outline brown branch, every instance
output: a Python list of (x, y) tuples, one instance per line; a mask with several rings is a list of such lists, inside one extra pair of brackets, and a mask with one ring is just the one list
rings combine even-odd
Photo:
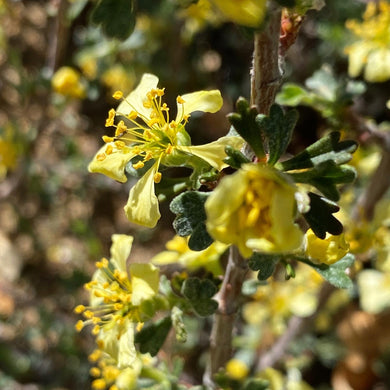
[(248, 270), (247, 260), (241, 257), (236, 247), (232, 246), (229, 250), (229, 256), (224, 278), (221, 288), (217, 296), (218, 306), (218, 310), (214, 317), (213, 325), (210, 340), (210, 355), (207, 369), (204, 376), (204, 384), (211, 388), (216, 388), (213, 379), (214, 374), (220, 369), (224, 367), (226, 363), (232, 356), (232, 342), (235, 318), (240, 304), (241, 289)]
[(259, 112), (263, 114), (268, 114), (270, 107), (274, 102), (276, 93), (279, 88), (282, 79), (281, 64), (279, 56), (279, 43), (281, 23), (281, 12), (279, 7), (275, 6), (271, 6), (270, 13), (270, 18), (267, 25), (263, 31), (255, 34), (253, 65), (251, 72), (251, 104), (256, 106)]

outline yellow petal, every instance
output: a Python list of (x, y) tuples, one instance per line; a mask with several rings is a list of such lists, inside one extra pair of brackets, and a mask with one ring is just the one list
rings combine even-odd
[(188, 153), (199, 157), (207, 162), (216, 169), (220, 170), (228, 166), (223, 161), (224, 158), (226, 158), (225, 147), (229, 145), (238, 150), (243, 146), (244, 142), (242, 138), (234, 136), (226, 136), (220, 138), (216, 141), (204, 145), (194, 146), (178, 146), (177, 149), (181, 150)]
[(371, 45), (367, 43), (361, 42), (357, 42), (346, 48), (346, 52), (348, 53), (349, 57), (348, 73), (350, 77), (357, 77), (361, 72), (367, 60), (368, 53), (371, 51)]
[(259, 27), (264, 18), (266, 9), (266, 0), (212, 0), (212, 1), (224, 15), (227, 19), (238, 24), (254, 28)]
[[(122, 149), (118, 149), (113, 141), (112, 143), (105, 144), (96, 154), (91, 162), (88, 167), (88, 171), (94, 173), (100, 173), (105, 175), (113, 179), (123, 183), (127, 181), (127, 178), (124, 172), (126, 164), (136, 155), (130, 149), (126, 147)], [(106, 151), (107, 147), (112, 147), (112, 153), (108, 154), (103, 153)], [(104, 158), (100, 158), (103, 154)]]
[(136, 111), (141, 117), (150, 118), (151, 108), (144, 108), (143, 103), (146, 99), (146, 94), (152, 89), (156, 88), (159, 80), (157, 76), (147, 73), (143, 75), (141, 80), (139, 84), (120, 104), (117, 109), (118, 114), (128, 115), (132, 111)]
[(158, 163), (155, 163), (132, 188), (129, 194), (128, 202), (124, 208), (127, 217), (129, 221), (151, 228), (155, 226), (160, 217), (158, 200), (154, 191), (154, 176), (158, 168)]
[(125, 368), (133, 365), (137, 358), (137, 354), (136, 349), (134, 343), (134, 324), (130, 322), (128, 318), (126, 318), (125, 323), (121, 326), (125, 331), (117, 336), (119, 339), (119, 341), (117, 337), (118, 348), (117, 365), (119, 369)]
[(371, 52), (368, 57), (364, 75), (365, 79), (370, 82), (382, 82), (387, 81), (390, 77), (390, 48), (382, 48)]
[(123, 272), (127, 272), (126, 262), (129, 256), (132, 247), (133, 237), (128, 235), (120, 234), (113, 234), (112, 237), (112, 243), (110, 251), (111, 255), (111, 261), (114, 265), (116, 269)]
[(159, 284), (159, 270), (154, 265), (147, 263), (134, 263), (129, 265), (129, 271), (131, 279), (132, 289), (132, 304), (136, 306), (140, 305), (142, 301), (152, 298), (156, 294), (158, 290)]
[(183, 116), (191, 114), (192, 112), (199, 111), (205, 112), (214, 113), (220, 110), (222, 106), (223, 102), (221, 95), (219, 90), (211, 90), (209, 91), (199, 91), (183, 95), (180, 97), (184, 100), (184, 104), (177, 104), (177, 111), (176, 122), (180, 121)]

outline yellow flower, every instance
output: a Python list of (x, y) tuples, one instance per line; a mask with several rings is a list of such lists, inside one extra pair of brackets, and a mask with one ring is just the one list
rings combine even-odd
[[(229, 144), (239, 149), (242, 144), (242, 139), (238, 137), (223, 137), (216, 141), (206, 145), (191, 146), (189, 134), (185, 131), (185, 126), (192, 112), (199, 111), (215, 113), (222, 107), (222, 98), (218, 90), (194, 92), (177, 97), (177, 113), (175, 119), (171, 119), (168, 106), (162, 100), (165, 90), (157, 88), (158, 78), (150, 74), (144, 74), (140, 83), (120, 104), (117, 110), (111, 109), (105, 126), (115, 126), (115, 137), (104, 136), (105, 145), (98, 151), (88, 168), (90, 172), (99, 172), (121, 182), (126, 182), (125, 168), (128, 162), (136, 157), (138, 161), (133, 164), (133, 168), (138, 169), (143, 168), (147, 163), (152, 164), (139, 181), (132, 187), (125, 209), (127, 217), (130, 221), (149, 227), (154, 227), (160, 217), (157, 197), (154, 192), (154, 185), (161, 180), (160, 163), (169, 166), (181, 166), (187, 164), (193, 156), (199, 157), (213, 167), (219, 170), (227, 166), (222, 162), (225, 156), (225, 146)], [(124, 118), (115, 124), (116, 116)], [(119, 96), (116, 91), (115, 96)]]
[(272, 168), (256, 164), (245, 164), (237, 172), (232, 175), (224, 177), (216, 189), (206, 201), (205, 206), (207, 217), (206, 226), (211, 236), (220, 242), (236, 245), (243, 257), (249, 257), (253, 251), (278, 253), (291, 251), (298, 248), (301, 244), (303, 235), (299, 228), (294, 224), (294, 217), (296, 205), (295, 196), (297, 189), (283, 174)]
[(82, 83), (80, 73), (74, 69), (66, 66), (59, 68), (53, 76), (51, 82), (53, 89), (58, 93), (62, 95), (77, 98), (84, 98), (86, 93), (84, 84)]
[(344, 234), (336, 236), (328, 234), (325, 239), (319, 239), (310, 228), (306, 233), (306, 253), (314, 262), (319, 263), (324, 263), (330, 265), (336, 262), (346, 255), (349, 251), (349, 244), (345, 241)]
[(238, 359), (234, 358), (229, 360), (226, 364), (226, 372), (229, 377), (236, 380), (241, 380), (245, 378), (248, 374), (249, 372), (249, 368), (246, 363)]
[[(93, 325), (92, 333), (98, 336), (103, 341), (107, 348), (112, 344), (117, 344), (116, 340), (120, 338), (122, 334), (126, 334), (129, 327), (129, 322), (138, 323), (144, 320), (144, 314), (141, 306), (142, 302), (151, 299), (158, 292), (159, 279), (158, 270), (155, 266), (145, 263), (131, 263), (127, 267), (127, 259), (130, 253), (133, 239), (131, 236), (116, 234), (112, 236), (111, 256), (110, 261), (104, 258), (95, 264), (98, 269), (93, 276), (92, 281), (86, 284), (85, 288), (90, 291), (90, 306), (78, 305), (75, 310), (78, 313), (82, 313), (86, 320), (77, 323), (76, 328), (80, 330), (87, 325)], [(120, 350), (115, 353), (111, 351), (110, 356), (120, 355)], [(108, 341), (112, 338), (114, 342)]]
[(355, 20), (348, 20), (346, 26), (360, 39), (355, 42), (346, 48), (346, 52), (349, 56), (349, 74), (352, 78), (358, 76), (365, 67), (364, 76), (367, 81), (372, 82), (382, 82), (390, 79), (390, 4), (383, 0), (378, 3), (369, 1), (361, 23)]
[(166, 245), (167, 251), (164, 251), (158, 254), (151, 259), (152, 264), (163, 265), (174, 263), (179, 263), (189, 270), (193, 270), (202, 267), (216, 275), (220, 275), (222, 271), (219, 261), (220, 258), (227, 248), (227, 245), (219, 242), (214, 242), (207, 248), (201, 251), (194, 251), (189, 248), (187, 243), (189, 239), (179, 236), (175, 236), (172, 240), (168, 241)]
[(260, 26), (264, 18), (266, 10), (266, 0), (210, 0), (221, 12), (228, 20), (238, 24), (250, 27), (256, 28)]

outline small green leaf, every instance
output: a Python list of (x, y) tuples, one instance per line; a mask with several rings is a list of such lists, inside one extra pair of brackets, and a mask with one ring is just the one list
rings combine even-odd
[(332, 214), (336, 213), (340, 208), (333, 202), (312, 192), (308, 193), (310, 200), (310, 210), (306, 213), (302, 214), (317, 237), (324, 239), (326, 236), (326, 232), (329, 232), (330, 234), (337, 235), (341, 234), (343, 230), (343, 226)]
[(331, 265), (319, 264), (319, 265), (309, 262), (307, 264), (311, 265), (321, 276), (334, 286), (338, 288), (349, 289), (353, 287), (353, 283), (349, 277), (346, 273), (346, 269), (352, 266), (355, 260), (354, 255), (348, 254), (335, 263)]
[(256, 378), (251, 378), (246, 381), (243, 386), (243, 390), (269, 390), (271, 389), (269, 381), (264, 379)]
[(295, 110), (291, 110), (284, 114), (282, 108), (276, 104), (272, 104), (269, 115), (267, 116), (259, 114), (256, 118), (256, 122), (258, 125), (268, 144), (268, 150), (269, 154), (268, 161), (268, 165), (274, 165), (285, 151), (290, 142), (293, 130), (298, 119), (298, 112)]
[(217, 292), (218, 290), (214, 283), (206, 278), (202, 280), (198, 278), (187, 278), (183, 284), (181, 291), (184, 296), (188, 299), (194, 310), (198, 315), (203, 317), (210, 315), (214, 313), (218, 307), (218, 304), (215, 300), (211, 299)]
[(296, 182), (309, 184), (315, 187), (322, 192), (323, 195), (331, 200), (335, 201), (339, 200), (339, 193), (335, 184), (350, 183), (355, 180), (357, 174), (355, 168), (347, 165), (338, 166), (333, 160), (328, 160), (318, 164), (311, 169), (293, 172), (288, 172), (289, 176)]
[(135, 0), (100, 0), (92, 11), (91, 18), (93, 24), (100, 25), (105, 34), (110, 38), (116, 38), (121, 40), (125, 40), (130, 36), (134, 29), (136, 20), (135, 5)]
[(282, 87), (281, 91), (277, 94), (276, 99), (276, 103), (281, 105), (292, 106), (297, 106), (306, 103), (310, 103), (313, 99), (312, 95), (308, 91), (301, 87), (295, 84), (291, 83), (285, 83)]
[(172, 325), (175, 330), (176, 336), (176, 340), (180, 342), (186, 342), (187, 338), (187, 332), (184, 324), (182, 314), (183, 316), (183, 311), (176, 306), (175, 305), (172, 309), (171, 314)]
[(224, 162), (229, 165), (233, 168), (235, 169), (239, 169), (243, 163), (249, 163), (250, 161), (244, 154), (239, 151), (228, 145), (227, 147), (226, 145), (225, 151), (228, 157), (224, 158)]
[(265, 156), (262, 135), (260, 130), (256, 122), (256, 117), (258, 113), (255, 107), (250, 107), (246, 99), (241, 97), (237, 100), (236, 107), (237, 113), (232, 113), (227, 116), (228, 119), (235, 129), (239, 134), (251, 147), (258, 158), (261, 159)]
[(173, 223), (173, 226), (178, 235), (185, 237), (191, 235), (188, 245), (190, 249), (199, 251), (208, 247), (213, 241), (211, 237), (208, 233), (205, 226), (206, 216), (204, 204), (209, 194), (195, 191), (189, 191), (181, 194), (174, 198), (170, 205), (171, 211), (177, 215)]
[(333, 161), (336, 165), (340, 165), (350, 161), (352, 157), (352, 153), (356, 151), (357, 147), (357, 143), (355, 141), (351, 140), (340, 141), (340, 132), (331, 132), (330, 134), (322, 138), (294, 157), (281, 163), (282, 168), (286, 171), (311, 168), (327, 161)]
[(169, 316), (164, 318), (153, 323), (146, 324), (135, 336), (135, 342), (140, 344), (140, 353), (149, 353), (154, 357), (158, 352), (162, 346), (168, 334), (172, 324), (171, 318)]
[(249, 268), (255, 271), (259, 271), (257, 277), (260, 281), (268, 279), (273, 273), (275, 269), (276, 265), (280, 259), (280, 255), (277, 255), (258, 253), (255, 252), (248, 260), (248, 264)]

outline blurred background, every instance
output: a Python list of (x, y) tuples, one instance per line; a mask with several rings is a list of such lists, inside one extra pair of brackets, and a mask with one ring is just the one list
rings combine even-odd
[[(106, 38), (100, 28), (90, 23), (90, 12), (94, 4), (85, 0), (0, 0), (0, 362), (0, 389), (86, 389), (90, 387), (88, 354), (92, 351), (92, 341), (87, 332), (77, 333), (73, 327), (77, 319), (72, 308), (88, 299), (82, 287), (92, 276), (95, 261), (108, 254), (113, 232), (135, 235), (132, 257), (143, 262), (164, 248), (165, 242), (173, 236), (171, 225), (173, 217), (166, 205), (162, 205), (163, 217), (157, 228), (151, 230), (130, 224), (123, 211), (132, 181), (123, 186), (101, 175), (87, 173), (87, 165), (102, 143), (101, 136), (108, 133), (104, 125), (108, 110), (116, 105), (111, 93), (119, 89), (128, 94), (146, 71), (156, 74), (165, 88), (168, 105), (174, 105), (176, 95), (202, 89), (219, 88), (224, 98), (224, 108), (215, 115), (193, 116), (188, 127), (194, 144), (209, 142), (225, 134), (230, 127), (225, 115), (234, 109), (234, 103), (239, 96), (250, 97), (249, 74), (253, 44), (250, 32), (230, 23), (223, 23), (216, 16), (198, 14), (172, 0), (139, 0), (137, 21), (133, 34), (123, 42)], [(328, 389), (338, 366), (342, 378), (352, 374), (344, 360), (353, 350), (358, 367), (368, 343), (379, 368), (374, 372), (361, 370), (358, 389), (389, 389), (390, 348), (373, 349), (373, 344), (387, 345), (390, 339), (389, 314), (381, 311), (381, 320), (374, 320), (359, 309), (358, 298), (352, 294), (347, 297), (325, 330), (306, 334), (292, 353), (299, 357), (310, 355), (310, 364), (305, 365), (305, 374), (313, 388)], [(287, 54), (285, 79), (300, 84), (327, 63), (337, 77), (347, 78), (348, 60), (343, 48), (353, 39), (345, 26), (346, 19), (361, 18), (366, 2), (329, 0), (320, 12), (310, 11), (303, 23), (298, 39)], [(385, 108), (390, 82), (368, 84), (356, 103), (360, 114), (381, 122), (390, 120), (389, 110)], [(312, 142), (330, 125), (313, 107), (299, 106), (300, 118), (290, 152), (298, 151)], [(69, 87), (60, 77), (73, 80)], [(348, 322), (352, 315), (358, 316), (353, 324)]]

